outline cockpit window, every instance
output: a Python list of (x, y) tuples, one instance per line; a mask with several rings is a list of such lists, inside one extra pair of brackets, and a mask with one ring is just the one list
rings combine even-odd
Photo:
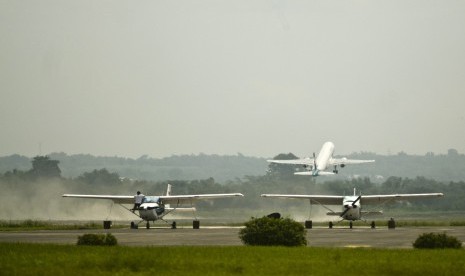
[(142, 201), (142, 203), (158, 203), (159, 201), (159, 197), (155, 196), (145, 196)]

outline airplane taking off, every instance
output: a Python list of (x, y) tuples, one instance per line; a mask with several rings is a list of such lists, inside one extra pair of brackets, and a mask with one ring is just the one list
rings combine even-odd
[[(144, 221), (147, 221), (146, 228), (149, 229), (150, 225), (149, 221), (155, 222), (157, 220), (162, 220), (166, 222), (163, 218), (166, 215), (174, 211), (196, 211), (195, 207), (192, 207), (197, 200), (205, 200), (243, 196), (241, 193), (216, 194), (179, 195), (171, 195), (171, 185), (168, 184), (166, 195), (162, 196), (144, 196), (139, 208), (132, 210), (122, 204), (135, 204), (135, 195), (93, 195), (71, 194), (62, 194), (63, 197), (75, 198), (104, 199), (111, 200), (142, 219), (138, 224)], [(184, 204), (189, 204), (191, 208), (180, 208)], [(130, 226), (133, 227), (136, 225), (133, 221)], [(173, 228), (175, 228), (175, 224), (173, 221)], [(134, 211), (138, 211), (138, 216)]]
[[(408, 200), (430, 198), (442, 197), (444, 193), (431, 193), (409, 194), (399, 194), (377, 195), (361, 195), (357, 196), (354, 188), (354, 196), (317, 195), (297, 195), (275, 194), (262, 194), (261, 197), (267, 197), (299, 199), (308, 199), (311, 205), (313, 203), (317, 203), (329, 211), (326, 215), (335, 216), (339, 216), (342, 220), (346, 220), (350, 221), (350, 225), (352, 228), (352, 221), (361, 220), (363, 215), (367, 215), (382, 214), (382, 211), (362, 211), (361, 203), (368, 204), (375, 204), (382, 205), (393, 201)], [(337, 205), (342, 203), (342, 212), (336, 212), (324, 205)]]
[[(325, 142), (322, 147), (317, 157), (315, 157), (315, 153), (313, 153), (313, 158), (306, 157), (302, 159), (286, 160), (266, 160), (271, 163), (285, 164), (302, 165), (308, 171), (302, 172), (295, 172), (294, 175), (309, 175), (313, 176), (326, 175), (333, 175), (338, 173), (337, 166), (339, 166), (342, 168), (349, 164), (354, 164), (371, 163), (376, 161), (374, 160), (356, 160), (344, 158), (333, 158), (334, 149), (335, 147), (332, 142)], [(325, 171), (329, 166), (335, 166), (332, 172)]]

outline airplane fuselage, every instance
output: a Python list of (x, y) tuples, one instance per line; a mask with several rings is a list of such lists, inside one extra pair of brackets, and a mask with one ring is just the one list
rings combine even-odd
[(329, 162), (333, 155), (335, 146), (332, 142), (325, 142), (322, 147), (316, 159), (317, 168), (315, 168), (319, 171), (323, 171), (327, 169), (328, 165)]
[(163, 215), (165, 211), (164, 206), (159, 204), (160, 203), (155, 203), (151, 202), (153, 203), (142, 203), (138, 210), (140, 218), (147, 221), (155, 221), (161, 218)]

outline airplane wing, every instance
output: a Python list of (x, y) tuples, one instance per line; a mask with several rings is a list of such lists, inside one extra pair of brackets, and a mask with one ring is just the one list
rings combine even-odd
[(330, 165), (340, 165), (355, 164), (372, 163), (376, 161), (374, 160), (361, 160), (342, 158), (331, 158), (329, 162)]
[(406, 200), (419, 199), (431, 198), (444, 197), (443, 193), (421, 193), (419, 194), (401, 194), (379, 195), (362, 195), (361, 199), (361, 203), (366, 204), (379, 204), (384, 203), (390, 201)]
[(313, 166), (314, 162), (314, 159), (312, 158), (303, 158), (305, 159), (300, 159), (282, 160), (268, 160), (266, 161), (272, 163), (285, 164), (304, 165)]
[(97, 199), (104, 199), (111, 200), (115, 203), (120, 204), (133, 204), (134, 202), (134, 197), (132, 194), (131, 196), (125, 195), (93, 195), (73, 194), (63, 194), (62, 197), (80, 198)]
[(198, 200), (202, 200), (217, 199), (222, 198), (237, 197), (241, 197), (244, 195), (240, 193), (230, 193), (228, 194), (209, 194), (187, 195), (183, 195), (163, 196), (159, 196), (160, 200), (165, 204), (175, 204), (179, 205), (184, 204), (189, 204), (193, 203)]
[(338, 205), (342, 204), (342, 201), (344, 197), (344, 196), (321, 195), (298, 195), (276, 194), (263, 194), (260, 196), (265, 197), (287, 198), (296, 199), (307, 199), (313, 202), (323, 205)]
[[(223, 198), (240, 196), (244, 195), (240, 193), (231, 193), (229, 194), (210, 194), (188, 195), (161, 196), (157, 197), (162, 200), (164, 204), (176, 204), (180, 205), (181, 204), (192, 203), (198, 200), (202, 200)], [(123, 195), (93, 195), (71, 194), (64, 194), (63, 197), (81, 198), (96, 199), (104, 199), (111, 200), (118, 204), (134, 204), (134, 195), (129, 196)]]

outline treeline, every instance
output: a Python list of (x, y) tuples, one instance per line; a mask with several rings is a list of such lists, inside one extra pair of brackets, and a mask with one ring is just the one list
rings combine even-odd
[[(350, 180), (340, 180), (328, 178), (313, 178), (294, 176), (291, 169), (283, 165), (278, 166), (270, 165), (267, 173), (259, 176), (247, 176), (222, 183), (218, 182), (213, 178), (207, 178), (200, 180), (166, 180), (162, 181), (146, 180), (135, 180), (121, 177), (118, 173), (110, 171), (104, 168), (91, 170), (73, 178), (64, 177), (59, 174), (59, 169), (60, 162), (47, 157), (35, 157), (33, 161), (33, 168), (25, 171), (16, 169), (0, 174), (0, 182), (2, 209), (0, 216), (6, 217), (10, 211), (20, 208), (33, 208), (37, 211), (63, 207), (68, 205), (60, 201), (62, 193), (105, 194), (133, 194), (138, 190), (148, 195), (161, 195), (165, 193), (167, 184), (173, 185), (172, 194), (226, 193), (237, 192), (243, 193), (246, 197), (204, 202), (200, 202), (196, 205), (203, 211), (228, 210), (243, 214), (262, 215), (273, 211), (299, 209), (304, 211), (308, 209), (308, 203), (304, 200), (277, 200), (261, 198), (261, 194), (265, 193), (351, 195), (355, 187), (357, 194), (385, 194), (443, 192), (446, 198), (440, 199), (413, 201), (406, 205), (383, 206), (383, 209), (389, 208), (393, 209), (400, 208), (406, 212), (419, 211), (465, 211), (465, 182), (461, 181), (443, 182), (423, 177), (408, 178), (391, 176), (381, 182), (375, 182), (368, 178), (354, 178)], [(16, 196), (21, 204), (9, 203)]]
[[(63, 153), (52, 153), (47, 157), (60, 162), (61, 176), (68, 178), (75, 178), (86, 172), (102, 169), (118, 173), (119, 176), (135, 180), (161, 181), (174, 179), (183, 180), (203, 179), (212, 178), (221, 183), (243, 178), (245, 176), (261, 176), (268, 173), (269, 165), (265, 158), (249, 157), (241, 154), (224, 156), (199, 154), (200, 155), (177, 155), (158, 159), (145, 156), (135, 159), (119, 157), (102, 157), (82, 154), (70, 155)], [(445, 154), (428, 153), (422, 156), (418, 155), (409, 155), (403, 152), (393, 155), (382, 155), (371, 153), (354, 153), (345, 157), (356, 159), (375, 159), (376, 163), (348, 166), (343, 169), (339, 168), (339, 175), (320, 181), (335, 180), (345, 180), (359, 177), (363, 178), (367, 177), (374, 182), (381, 183), (391, 176), (398, 176), (404, 178), (415, 178), (419, 176), (444, 182), (465, 181), (465, 156), (452, 149)], [(29, 170), (32, 159), (24, 156), (15, 155), (0, 157), (0, 173), (16, 170)], [(298, 166), (287, 166), (291, 170), (304, 170)], [(290, 153), (278, 155), (283, 155), (298, 157)]]
[[(240, 154), (227, 156), (211, 155), (176, 155), (169, 157), (159, 159), (142, 156), (137, 159), (118, 157), (104, 157), (81, 154), (73, 155), (68, 155), (64, 153), (53, 153), (48, 155), (51, 159), (59, 161), (63, 177), (74, 178), (82, 174), (97, 169), (106, 169), (113, 172), (117, 172), (121, 177), (137, 180), (139, 179), (159, 181), (173, 179), (185, 180), (211, 178), (211, 177), (221, 182), (233, 179), (247, 175), (261, 175), (265, 173), (268, 165), (265, 159), (245, 156)], [(27, 157), (18, 155), (12, 155), (10, 156), (0, 157), (0, 173), (15, 170), (27, 170), (30, 166), (31, 159)]]

